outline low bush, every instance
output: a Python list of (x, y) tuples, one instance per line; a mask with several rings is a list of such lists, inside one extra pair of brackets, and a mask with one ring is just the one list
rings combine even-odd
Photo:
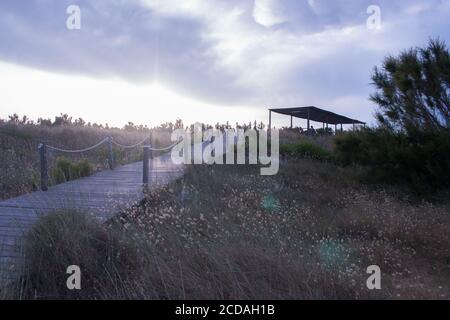
[(423, 131), (417, 130), (406, 133), (395, 133), (382, 129), (367, 129), (359, 132), (347, 134), (336, 139), (336, 158), (343, 166), (354, 165), (361, 165), (368, 168), (367, 177), (371, 182), (404, 185), (411, 188), (416, 192), (422, 194), (430, 193), (437, 190), (450, 188), (450, 135), (443, 131)]
[(75, 162), (65, 157), (61, 157), (57, 159), (55, 167), (53, 170), (52, 175), (53, 179), (57, 184), (77, 179), (83, 177), (90, 176), (93, 172), (93, 168), (89, 161), (85, 159), (81, 159), (79, 162)]
[(333, 154), (329, 151), (313, 143), (307, 141), (303, 141), (295, 144), (284, 144), (280, 146), (280, 154), (284, 156), (290, 156), (294, 157), (311, 159), (318, 160), (330, 160), (333, 158)]
[(333, 135), (333, 129), (331, 128), (320, 128), (316, 130), (317, 134), (320, 135), (331, 135), (329, 136)]
[(92, 175), (93, 169), (93, 168), (89, 161), (85, 159), (83, 159), (78, 162), (78, 174), (80, 178), (82, 177), (86, 177)]

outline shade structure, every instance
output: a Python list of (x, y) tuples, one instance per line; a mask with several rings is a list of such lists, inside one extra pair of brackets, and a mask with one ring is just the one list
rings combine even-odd
[(335, 113), (312, 106), (307, 107), (288, 108), (274, 109), (269, 109), (270, 112), (286, 115), (297, 118), (304, 119), (311, 121), (319, 122), (336, 125), (341, 124), (360, 124), (365, 125), (366, 123), (358, 120), (349, 118)]

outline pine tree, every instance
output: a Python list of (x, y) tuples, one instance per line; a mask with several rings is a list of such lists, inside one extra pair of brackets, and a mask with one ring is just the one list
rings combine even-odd
[(376, 67), (372, 76), (373, 84), (377, 87), (377, 92), (371, 96), (371, 100), (379, 106), (376, 116), (381, 125), (396, 131), (407, 131), (420, 129), (427, 130), (450, 130), (450, 53), (445, 43), (439, 40), (430, 40), (428, 47), (411, 49), (401, 53), (398, 57), (390, 56), (385, 59), (381, 69)]

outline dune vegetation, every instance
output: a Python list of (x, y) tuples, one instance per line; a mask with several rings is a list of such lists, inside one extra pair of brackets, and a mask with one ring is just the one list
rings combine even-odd
[[(83, 212), (69, 210), (54, 212), (41, 218), (24, 239), (24, 268), (21, 277), (1, 291), (2, 297), (28, 299), (367, 299), (450, 299), (450, 144), (449, 89), (450, 53), (445, 44), (432, 39), (427, 47), (407, 50), (396, 57), (387, 57), (380, 68), (375, 68), (372, 78), (377, 91), (370, 97), (379, 107), (377, 112), (378, 126), (350, 132), (301, 135), (299, 128), (283, 129), (280, 134), (280, 172), (275, 176), (261, 176), (257, 165), (187, 165), (183, 176), (178, 180), (149, 192), (140, 204), (103, 223)], [(16, 181), (29, 187), (36, 161), (36, 144), (44, 139), (53, 144), (65, 142), (65, 147), (83, 147), (109, 134), (126, 143), (148, 134), (148, 129), (129, 126), (122, 130), (88, 126), (20, 123), (17, 117), (0, 124), (0, 135), (5, 154), (2, 158), (2, 197), (21, 190), (4, 190)], [(65, 179), (89, 174), (96, 160), (59, 159), (57, 164)], [(82, 270), (82, 289), (77, 291), (66, 290), (66, 267), (77, 264)], [(369, 266), (378, 266), (381, 272), (381, 290), (371, 290), (367, 285)], [(179, 124), (159, 128), (168, 133)], [(28, 164), (29, 171), (14, 166)], [(19, 171), (26, 179), (15, 176)]]
[[(167, 145), (170, 141), (170, 123), (152, 129), (142, 126), (138, 126), (130, 123), (122, 128), (112, 128), (105, 125), (87, 123), (81, 119), (74, 120), (66, 114), (56, 117), (54, 121), (41, 119), (37, 124), (25, 117), (21, 118), (16, 115), (11, 115), (8, 120), (0, 120), (0, 200), (38, 190), (39, 186), (39, 159), (38, 148), (39, 144), (44, 142), (49, 145), (65, 149), (82, 149), (96, 144), (100, 141), (110, 136), (116, 141), (125, 145), (132, 145), (153, 134), (154, 145)], [(69, 155), (54, 151), (49, 153), (48, 159), (49, 163), (50, 183), (54, 184), (78, 178), (108, 168), (108, 150), (105, 144), (95, 150), (83, 153)], [(114, 146), (114, 159), (117, 165), (138, 161), (142, 158), (142, 149), (128, 150), (123, 150)]]
[[(254, 166), (190, 166), (180, 180), (152, 193), (138, 206), (103, 224), (81, 212), (55, 212), (41, 219), (28, 235), (25, 248), (26, 268), (21, 282), (12, 284), (6, 296), (27, 299), (63, 298), (68, 299), (450, 299), (450, 277), (448, 272), (450, 236), (450, 203), (435, 204), (413, 201), (404, 193), (391, 190), (378, 190), (362, 185), (353, 170), (310, 159), (291, 160), (281, 167), (279, 176), (261, 177)], [(66, 267), (75, 264), (82, 268), (82, 291), (69, 291), (66, 287)], [(366, 267), (377, 264), (382, 269), (382, 290), (368, 290), (366, 286)]]

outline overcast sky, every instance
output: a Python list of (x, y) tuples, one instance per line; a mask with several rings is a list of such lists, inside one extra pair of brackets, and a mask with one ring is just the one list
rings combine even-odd
[[(450, 0), (332, 0), (59, 0), (0, 0), (0, 117), (16, 112), (34, 117), (51, 117), (63, 111), (93, 121), (121, 125), (129, 121), (151, 124), (180, 117), (188, 122), (199, 121), (217, 122), (232, 121), (267, 120), (266, 108), (314, 105), (369, 122), (373, 121), (374, 106), (367, 98), (373, 90), (370, 84), (370, 72), (388, 54), (395, 54), (405, 48), (424, 45), (430, 37), (438, 37), (450, 44)], [(81, 30), (69, 30), (66, 26), (68, 5), (78, 5), (81, 10)], [(381, 10), (381, 29), (375, 30), (367, 27), (369, 5), (378, 5)]]

